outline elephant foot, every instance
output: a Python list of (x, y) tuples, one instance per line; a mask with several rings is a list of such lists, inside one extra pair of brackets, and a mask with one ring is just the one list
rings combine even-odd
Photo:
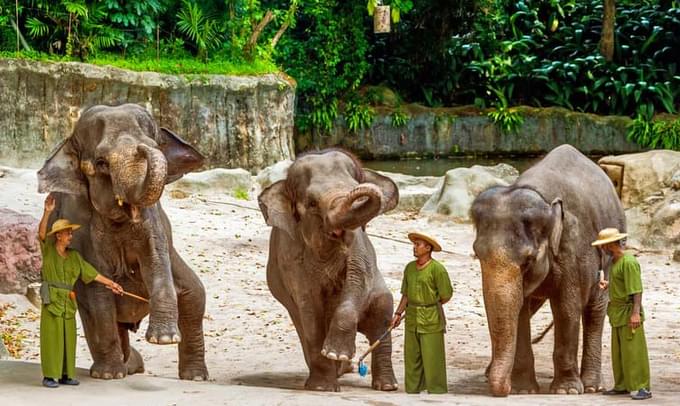
[(581, 380), (583, 384), (585, 393), (595, 393), (600, 392), (604, 390), (604, 388), (601, 384), (601, 379), (599, 375), (593, 378), (589, 378), (582, 375)]
[(207, 367), (203, 366), (204, 367), (192, 368), (184, 368), (179, 371), (179, 375), (180, 379), (185, 380), (201, 381), (205, 381), (209, 378)]
[(110, 379), (120, 379), (124, 378), (127, 374), (128, 369), (126, 365), (122, 362), (109, 363), (99, 362), (94, 362), (90, 369), (90, 375), (92, 378), (109, 380)]
[(340, 392), (340, 387), (337, 381), (337, 379), (320, 376), (314, 376), (310, 375), (305, 384), (305, 389), (310, 390), (319, 391), (336, 392)]
[(537, 382), (533, 373), (528, 374), (513, 375), (511, 378), (511, 393), (516, 394), (535, 394), (539, 393), (540, 388)]
[(376, 390), (385, 391), (396, 391), (398, 388), (398, 384), (396, 379), (392, 373), (392, 376), (373, 376), (372, 384), (372, 388)]
[(555, 378), (552, 383), (550, 388), (550, 392), (554, 394), (580, 394), (584, 393), (584, 386), (579, 378)]
[(132, 375), (136, 373), (143, 373), (145, 369), (143, 360), (141, 356), (137, 350), (131, 347), (130, 348), (130, 354), (128, 359), (126, 363), (127, 369), (127, 375)]
[(181, 336), (178, 330), (177, 325), (173, 323), (174, 324), (166, 325), (150, 324), (148, 329), (146, 333), (146, 339), (149, 343), (165, 345), (166, 344), (175, 344), (181, 342)]
[(354, 340), (357, 333), (349, 334), (345, 334), (337, 332), (333, 333), (333, 328), (327, 336), (322, 347), (321, 354), (327, 358), (332, 360), (345, 361), (351, 361), (355, 354), (355, 345)]

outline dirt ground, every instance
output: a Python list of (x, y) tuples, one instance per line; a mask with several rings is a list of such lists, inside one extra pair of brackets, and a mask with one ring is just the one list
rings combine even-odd
[[(266, 285), (266, 270), (269, 230), (258, 209), (254, 193), (247, 202), (227, 195), (195, 195), (176, 200), (166, 192), (161, 202), (172, 223), (175, 245), (178, 251), (200, 277), (207, 289), (207, 309), (204, 322), (206, 357), (211, 383), (228, 387), (235, 385), (260, 388), (259, 395), (266, 394), (268, 389), (291, 389), (300, 394), (300, 403), (313, 399), (300, 393), (308, 373), (297, 336), (286, 311), (271, 295)], [(482, 404), (497, 401), (489, 396), (483, 372), (490, 359), (490, 345), (481, 289), (481, 277), (478, 262), (471, 256), (474, 231), (469, 224), (433, 223), (412, 213), (394, 213), (372, 220), (367, 229), (378, 255), (378, 264), (397, 304), (403, 266), (412, 259), (412, 252), (406, 236), (408, 230), (419, 230), (438, 237), (445, 251), (435, 257), (447, 266), (454, 286), (454, 298), (444, 307), (449, 321), (446, 335), (449, 395), (406, 397), (401, 386), (397, 395), (370, 391), (370, 378), (348, 373), (341, 380), (342, 399), (368, 404), (390, 404), (411, 401), (458, 402), (464, 394), (465, 403)], [(676, 404), (675, 399), (680, 393), (680, 279), (679, 264), (670, 261), (670, 252), (639, 252), (645, 290), (642, 301), (647, 314), (646, 330), (651, 364), (654, 403)], [(44, 195), (38, 195), (34, 171), (17, 171), (0, 178), (0, 206), (40, 217)], [(131, 342), (141, 353), (146, 364), (146, 376), (177, 379), (177, 355), (175, 346), (152, 345), (144, 340), (146, 325), (142, 324), (140, 331), (131, 336)], [(0, 301), (17, 303), (4, 316), (17, 321), (26, 335), (21, 360), (39, 362), (38, 319), (22, 297), (0, 295)], [(577, 397), (549, 395), (513, 396), (504, 401), (513, 404), (566, 404), (586, 400), (596, 404), (621, 401), (595, 394)], [(546, 393), (552, 378), (552, 332), (534, 347), (538, 379), (542, 393)], [(394, 336), (393, 362), (398, 381), (403, 383), (403, 324)], [(603, 337), (603, 386), (612, 387), (609, 351), (610, 329), (606, 326)], [(551, 320), (550, 308), (547, 304), (532, 320), (533, 335), (537, 335)], [(81, 328), (77, 356), (77, 366), (89, 369), (91, 360)], [(361, 353), (369, 346), (364, 336), (357, 336), (357, 352)]]

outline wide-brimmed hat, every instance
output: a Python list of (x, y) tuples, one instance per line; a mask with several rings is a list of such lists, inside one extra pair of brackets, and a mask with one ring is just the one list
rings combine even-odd
[(602, 245), (621, 240), (627, 237), (629, 235), (626, 233), (620, 233), (618, 229), (614, 228), (606, 228), (602, 230), (598, 233), (597, 240), (591, 243), (592, 246), (598, 246)]
[(422, 240), (426, 242), (432, 246), (432, 250), (436, 252), (441, 251), (442, 249), (439, 243), (433, 238), (418, 232), (411, 232), (407, 235), (410, 241), (415, 242), (415, 240)]
[(72, 229), (70, 230), (74, 231), (80, 228), (81, 226), (77, 224), (72, 224), (69, 220), (65, 219), (57, 219), (52, 225), (51, 231), (46, 235), (51, 235), (57, 232), (62, 231), (68, 229)]

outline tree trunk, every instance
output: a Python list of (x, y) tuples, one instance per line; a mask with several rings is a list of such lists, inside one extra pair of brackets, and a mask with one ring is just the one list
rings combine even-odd
[(602, 31), (600, 43), (600, 51), (607, 61), (612, 61), (614, 56), (614, 40), (615, 13), (616, 9), (615, 0), (604, 0), (604, 7)]

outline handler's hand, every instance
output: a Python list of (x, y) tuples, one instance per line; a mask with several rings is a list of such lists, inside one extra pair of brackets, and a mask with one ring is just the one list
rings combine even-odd
[(391, 326), (393, 329), (398, 327), (400, 324), (402, 317), (403, 316), (399, 314), (395, 314), (393, 319), (391, 323)]
[(55, 209), (56, 205), (56, 200), (52, 193), (51, 193), (46, 197), (44, 205), (44, 209), (47, 213), (51, 213)]
[(600, 289), (603, 290), (605, 290), (608, 286), (608, 281), (606, 280), (600, 280), (598, 284)]
[(118, 283), (111, 281), (111, 284), (106, 286), (108, 288), (113, 291), (113, 293), (117, 294), (118, 295), (123, 295), (124, 290), (123, 289)]
[(637, 329), (640, 325), (641, 324), (640, 319), (640, 315), (637, 313), (632, 313), (628, 325), (629, 327), (633, 329)]

